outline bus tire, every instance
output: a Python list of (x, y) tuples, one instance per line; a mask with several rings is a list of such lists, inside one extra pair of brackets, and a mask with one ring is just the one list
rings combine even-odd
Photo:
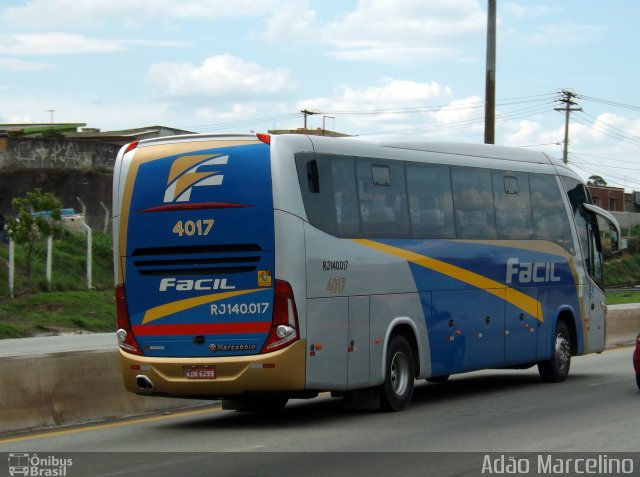
[(568, 377), (571, 361), (571, 340), (566, 324), (562, 321), (558, 321), (556, 325), (556, 329), (554, 334), (552, 356), (549, 360), (539, 362), (538, 367), (540, 376), (543, 381), (551, 383), (564, 381)]
[(406, 338), (400, 335), (393, 335), (390, 340), (387, 351), (385, 370), (385, 379), (381, 389), (381, 406), (383, 410), (390, 411), (400, 411), (406, 409), (409, 405), (412, 397), (414, 386), (415, 372), (413, 352)]

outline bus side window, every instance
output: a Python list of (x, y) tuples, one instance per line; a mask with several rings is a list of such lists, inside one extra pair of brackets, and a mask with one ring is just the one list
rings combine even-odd
[(357, 164), (357, 177), (360, 214), (360, 222), (364, 236), (376, 237), (378, 236), (409, 237), (409, 230), (408, 210), (406, 198), (406, 190), (404, 178), (404, 165), (400, 162), (390, 162), (366, 160), (359, 160)]
[(353, 158), (338, 158), (334, 156), (315, 154), (297, 154), (296, 161), (299, 184), (307, 217), (312, 225), (325, 232), (340, 236), (357, 234), (359, 227), (357, 212), (357, 200), (354, 192), (355, 184)]
[(528, 174), (498, 171), (493, 171), (494, 198), (496, 215), (496, 225), (498, 238), (505, 239), (530, 239), (533, 234)]
[(571, 205), (577, 229), (578, 237), (581, 244), (575, 248), (580, 247), (585, 258), (589, 260), (589, 249), (588, 226), (589, 219), (587, 213), (582, 207), (582, 203), (591, 203), (590, 197), (587, 189), (579, 181), (567, 177), (563, 177), (563, 184)]
[(457, 237), (469, 239), (496, 239), (495, 218), (491, 174), (489, 170), (469, 167), (452, 167), (452, 179)]
[(604, 291), (604, 284), (603, 261), (602, 249), (597, 224), (597, 220), (593, 214), (589, 214), (591, 217), (587, 228), (588, 232), (588, 248), (589, 246), (587, 266), (590, 275), (598, 286)]
[(336, 222), (336, 231), (338, 236), (354, 236), (358, 234), (360, 229), (358, 206), (358, 201), (356, 191), (355, 169), (353, 160), (338, 159), (334, 158), (331, 162), (331, 173), (333, 196), (333, 202), (335, 206)]
[(455, 238), (453, 203), (451, 186), (450, 167), (445, 165), (425, 164), (414, 164), (406, 163), (407, 186), (410, 218), (413, 238)]
[(572, 253), (573, 249), (573, 241), (566, 211), (555, 177), (550, 175), (536, 174), (531, 174), (529, 178), (533, 219), (533, 228), (536, 239), (553, 241)]

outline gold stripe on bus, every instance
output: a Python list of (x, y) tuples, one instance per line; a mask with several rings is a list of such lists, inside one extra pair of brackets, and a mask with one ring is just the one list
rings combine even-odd
[(262, 288), (258, 289), (253, 289), (233, 291), (200, 296), (177, 301), (155, 307), (146, 311), (141, 324), (146, 324), (150, 322), (164, 317), (173, 314), (201, 305), (211, 303), (217, 301), (247, 294), (268, 290), (267, 288)]
[(406, 250), (366, 239), (352, 239), (357, 243), (405, 260), (420, 266), (437, 272), (468, 284), (485, 291), (512, 304), (532, 316), (536, 317), (539, 321), (543, 321), (543, 315), (541, 303), (528, 295), (506, 285), (466, 269), (429, 257)]

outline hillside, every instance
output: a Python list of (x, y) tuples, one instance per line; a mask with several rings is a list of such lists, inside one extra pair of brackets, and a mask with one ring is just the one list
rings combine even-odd
[(84, 235), (77, 235), (65, 231), (61, 238), (54, 240), (53, 249), (51, 293), (49, 292), (45, 274), (46, 242), (37, 243), (33, 258), (31, 278), (27, 274), (25, 250), (17, 245), (15, 252), (16, 268), (15, 272), (14, 299), (9, 298), (8, 269), (8, 244), (0, 244), (0, 261), (3, 265), (0, 274), (0, 338), (12, 338), (71, 332), (88, 332), (111, 331), (115, 326), (115, 309), (113, 301), (113, 271), (111, 236), (99, 233), (93, 233), (92, 262), (92, 290), (87, 289), (86, 252), (86, 239)]

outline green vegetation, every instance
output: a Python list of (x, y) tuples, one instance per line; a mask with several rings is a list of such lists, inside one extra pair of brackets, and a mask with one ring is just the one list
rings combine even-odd
[(11, 300), (4, 299), (0, 300), (0, 338), (18, 338), (38, 335), (86, 332), (104, 332), (113, 331), (115, 327), (115, 313), (112, 289), (101, 291), (74, 291), (43, 293), (24, 295)]
[(639, 303), (640, 301), (640, 291), (637, 292), (633, 291), (607, 291), (607, 304), (612, 305), (620, 304)]
[(59, 239), (54, 240), (52, 267), (52, 292), (47, 292), (47, 284), (45, 276), (46, 244), (42, 242), (34, 242), (31, 277), (27, 272), (25, 246), (15, 245), (15, 268), (14, 300), (9, 297), (8, 273), (8, 245), (0, 244), (0, 338), (18, 338), (50, 333), (112, 331), (115, 325), (115, 307), (113, 299), (113, 279), (112, 244), (110, 235), (94, 233), (92, 251), (92, 290), (87, 290), (86, 273), (86, 236), (63, 231)]
[(36, 244), (51, 236), (58, 236), (62, 230), (61, 219), (61, 200), (50, 193), (43, 193), (40, 189), (36, 189), (27, 193), (25, 197), (17, 197), (12, 199), (12, 208), (17, 211), (16, 217), (8, 217), (6, 226), (8, 234), (17, 245), (21, 245), (24, 249), (27, 275), (31, 276), (33, 255)]

